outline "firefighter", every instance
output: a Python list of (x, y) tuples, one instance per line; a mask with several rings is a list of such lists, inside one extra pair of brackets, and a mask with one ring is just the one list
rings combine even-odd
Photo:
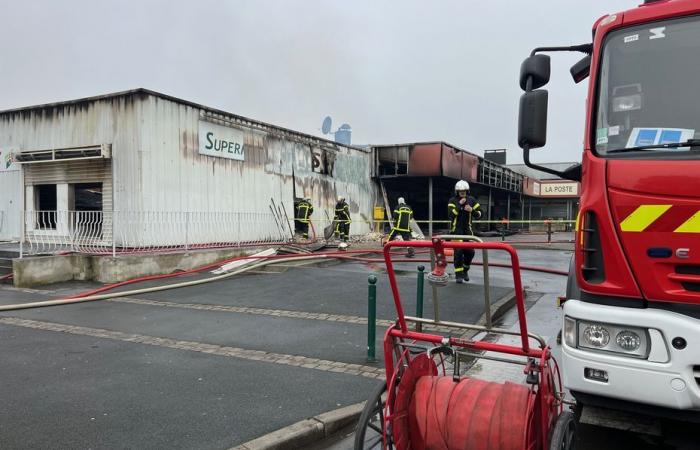
[[(396, 221), (389, 235), (388, 241), (391, 241), (395, 239), (400, 235), (404, 241), (410, 241), (412, 236), (411, 235), (410, 223), (413, 218), (413, 211), (411, 207), (407, 205), (404, 198), (400, 197), (398, 200), (398, 205), (393, 211)], [(407, 257), (414, 257), (414, 249), (410, 246), (407, 251)]]
[[(448, 216), (451, 222), (450, 234), (465, 235), (473, 235), (472, 219), (481, 217), (480, 205), (475, 198), (469, 195), (469, 183), (463, 180), (459, 180), (455, 186), (455, 196), (450, 199), (448, 203)], [(475, 253), (473, 249), (468, 249), (464, 250), (455, 250), (454, 255), (454, 260), (456, 283), (461, 283), (469, 281), (468, 272)]]
[(345, 242), (348, 241), (349, 232), (351, 220), (349, 211), (349, 207), (343, 196), (339, 196), (335, 208), (334, 220), (336, 224), (335, 231), (335, 237)]
[(307, 197), (308, 198), (303, 198), (298, 202), (296, 203), (295, 214), (296, 229), (299, 231), (304, 239), (308, 239), (308, 233), (310, 218), (313, 212), (313, 207), (311, 203), (311, 199)]

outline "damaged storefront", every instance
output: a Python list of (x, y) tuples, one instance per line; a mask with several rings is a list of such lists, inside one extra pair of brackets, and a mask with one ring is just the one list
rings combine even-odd
[(337, 195), (347, 197), (353, 222), (351, 234), (364, 234), (371, 230), (370, 218), (378, 194), (371, 178), (373, 167), (370, 149), (347, 146), (147, 90), (139, 89), (102, 96), (0, 112), (0, 151), (11, 154), (14, 170), (0, 172), (0, 183), (13, 186), (1, 199), (4, 216), (12, 219), (12, 233), (29, 244), (52, 243), (56, 246), (90, 247), (94, 252), (171, 247), (185, 247), (280, 240), (290, 232), (295, 197), (310, 197), (315, 210), (315, 229), (329, 225)]

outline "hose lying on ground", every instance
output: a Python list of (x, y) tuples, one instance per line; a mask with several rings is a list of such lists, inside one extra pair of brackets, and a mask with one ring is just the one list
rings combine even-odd
[[(253, 255), (237, 257), (185, 271), (141, 277), (105, 286), (67, 298), (0, 306), (0, 311), (8, 311), (79, 303), (135, 295), (203, 284), (228, 278), (269, 264), (294, 261), (332, 258), (336, 259), (369, 263), (384, 263), (384, 258), (370, 258), (351, 255), (355, 254), (382, 253), (382, 250), (356, 250), (352, 251), (328, 252), (313, 254), (304, 253), (288, 255)], [(263, 260), (229, 272), (204, 279), (118, 292), (107, 294), (100, 293), (130, 284), (146, 281), (171, 278), (200, 272), (210, 269), (220, 267), (231, 262), (248, 259), (258, 259)], [(543, 267), (529, 266), (520, 266), (521, 270), (533, 271), (559, 275), (568, 276), (568, 272)], [(394, 262), (430, 262), (430, 259), (423, 259), (407, 258), (394, 260)], [(489, 262), (489, 266), (510, 268), (511, 264), (503, 263)], [(472, 265), (483, 265), (479, 262), (473, 262)]]
[[(195, 280), (167, 285), (139, 289), (128, 291), (123, 291), (107, 294), (86, 296), (52, 300), (0, 306), (0, 311), (7, 311), (70, 304), (93, 301), (140, 294), (197, 285), (215, 281), (231, 277), (245, 272), (272, 263), (266, 259), (265, 260), (224, 274), (200, 280)], [(304, 259), (325, 259), (325, 255), (305, 255), (297, 257), (278, 258), (275, 262), (281, 262)]]

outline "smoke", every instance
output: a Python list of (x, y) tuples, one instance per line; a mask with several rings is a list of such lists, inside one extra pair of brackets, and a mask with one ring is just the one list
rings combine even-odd
[[(552, 0), (521, 2), (498, 0), (488, 2), (359, 1), (292, 0), (260, 1), (149, 1), (137, 2), (51, 1), (17, 2), (6, 0), (0, 2), (4, 15), (0, 38), (5, 43), (0, 61), (0, 108), (4, 109), (83, 97), (139, 87), (144, 87), (282, 126), (319, 135), (322, 118), (331, 114), (337, 126), (344, 122), (352, 124), (354, 143), (393, 143), (440, 139), (475, 152), (491, 148), (510, 148), (509, 163), (520, 159), (516, 144), (518, 89), (517, 82), (520, 63), (534, 46), (576, 44), (591, 41), (591, 25), (600, 15), (635, 6), (623, 0), (587, 2)], [(541, 160), (575, 160), (580, 158), (584, 118), (585, 86), (572, 84), (567, 68), (578, 59), (572, 55), (553, 56), (548, 148), (534, 158)]]

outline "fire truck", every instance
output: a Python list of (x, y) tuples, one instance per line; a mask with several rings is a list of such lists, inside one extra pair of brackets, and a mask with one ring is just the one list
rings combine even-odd
[[(700, 0), (647, 0), (636, 8), (599, 18), (592, 28), (592, 43), (565, 47), (537, 47), (521, 65), (520, 86), (525, 91), (520, 100), (518, 138), (527, 166), (582, 183), (582, 193), (576, 229), (575, 253), (571, 263), (562, 323), (562, 366), (564, 384), (583, 411), (614, 411), (617, 419), (631, 424), (635, 415), (700, 423)], [(530, 162), (530, 150), (546, 145), (548, 90), (542, 89), (550, 79), (550, 55), (554, 52), (580, 52), (583, 58), (570, 68), (575, 83), (588, 79), (588, 85), (582, 163), (560, 172)]]

